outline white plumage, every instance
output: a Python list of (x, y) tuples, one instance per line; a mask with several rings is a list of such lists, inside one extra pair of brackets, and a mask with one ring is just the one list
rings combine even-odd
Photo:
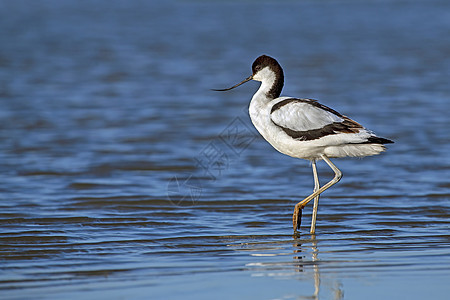
[[(292, 101), (271, 113), (271, 118), (274, 123), (287, 128), (298, 131), (305, 131), (313, 129), (319, 129), (331, 123), (345, 121), (341, 117), (326, 111), (318, 107), (312, 105), (306, 102), (302, 102)], [(279, 97), (269, 102), (268, 106), (272, 108), (275, 104), (287, 99), (293, 99), (290, 97)]]
[[(342, 175), (339, 169), (330, 161), (328, 157), (361, 157), (379, 154), (385, 150), (384, 144), (393, 142), (375, 135), (358, 123), (326, 106), (321, 104), (315, 100), (289, 97), (280, 97), (281, 92), (284, 82), (283, 70), (276, 60), (264, 55), (257, 58), (252, 66), (253, 74), (242, 82), (222, 91), (229, 90), (251, 80), (261, 81), (261, 86), (251, 99), (249, 111), (252, 122), (261, 135), (276, 149), (280, 152), (293, 157), (310, 160), (312, 163), (315, 186), (314, 193), (298, 203), (295, 208), (293, 218), (294, 231), (299, 228), (301, 219), (301, 211), (306, 204), (314, 198), (315, 199), (311, 229), (311, 234), (315, 233), (315, 226), (319, 196), (323, 191), (339, 181)], [(335, 178), (320, 188), (316, 168), (316, 160), (323, 160), (335, 171)]]

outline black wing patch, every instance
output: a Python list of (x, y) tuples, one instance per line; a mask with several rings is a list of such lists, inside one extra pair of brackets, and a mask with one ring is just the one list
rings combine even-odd
[(366, 142), (359, 144), (385, 144), (394, 143), (394, 141), (385, 138), (374, 136), (370, 136)]
[(304, 99), (290, 98), (281, 101), (277, 103), (272, 107), (271, 112), (272, 113), (284, 106), (288, 104), (293, 102), (297, 102), (306, 103), (314, 106), (334, 114), (341, 118), (345, 120), (341, 122), (335, 122), (327, 125), (321, 128), (308, 130), (304, 131), (298, 131), (287, 128), (279, 125), (272, 121), (276, 125), (282, 129), (285, 133), (294, 139), (304, 141), (306, 141), (318, 139), (328, 135), (343, 133), (358, 133), (363, 126), (347, 117), (330, 108), (326, 106), (321, 104), (315, 100), (311, 99)]
[(297, 131), (277, 125), (279, 127), (288, 135), (293, 138), (298, 140), (305, 141), (313, 140), (321, 138), (325, 136), (330, 135), (341, 133), (357, 133), (361, 127), (354, 127), (353, 123), (346, 120), (342, 122), (337, 122), (330, 124), (318, 129), (309, 130), (305, 131)]

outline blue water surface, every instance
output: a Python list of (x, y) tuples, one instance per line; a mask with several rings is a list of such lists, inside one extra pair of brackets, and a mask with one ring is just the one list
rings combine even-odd
[[(450, 204), (450, 120), (447, 113), (450, 109), (450, 3), (446, 1), (170, 1), (115, 1), (26, 0), (0, 2), (0, 138), (0, 299), (423, 299), (446, 299), (450, 291)], [(259, 83), (253, 82), (223, 94), (210, 89), (229, 87), (250, 75), (252, 61), (262, 53), (275, 57), (285, 69), (284, 95), (316, 99), (364, 125), (379, 135), (395, 141), (383, 155), (361, 159), (334, 159), (345, 177), (321, 196), (316, 236), (308, 235), (312, 206), (305, 207), (301, 232), (293, 236), (291, 219), (294, 205), (313, 191), (313, 179), (309, 162), (281, 155), (260, 137), (249, 120), (247, 106)], [(318, 163), (322, 185), (334, 175), (325, 164)]]

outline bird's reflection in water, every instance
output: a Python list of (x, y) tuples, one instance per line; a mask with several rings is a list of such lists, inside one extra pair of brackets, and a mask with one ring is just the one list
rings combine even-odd
[[(312, 264), (314, 272), (314, 293), (311, 297), (311, 299), (320, 299), (319, 295), (321, 284), (320, 268), (319, 251), (317, 245), (316, 235), (312, 235), (310, 240), (301, 239), (298, 233), (294, 237), (294, 241), (293, 245), (294, 249), (294, 255), (293, 257), (298, 268), (298, 272), (304, 272), (304, 265), (310, 265)], [(334, 300), (341, 300), (344, 296), (344, 292), (341, 285), (339, 283), (335, 283), (331, 288)], [(306, 263), (303, 259), (306, 253), (302, 251), (302, 242), (306, 244), (310, 242), (312, 252), (311, 263)]]

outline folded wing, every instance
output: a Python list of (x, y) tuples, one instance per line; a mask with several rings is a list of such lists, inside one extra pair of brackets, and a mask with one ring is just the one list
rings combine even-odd
[[(371, 134), (358, 123), (339, 113), (328, 107), (323, 105), (312, 99), (305, 99), (289, 98), (280, 101), (273, 106), (271, 110), (271, 119), (274, 124), (278, 126), (288, 135), (294, 139), (304, 141), (319, 139), (326, 136), (342, 133), (358, 133), (364, 131), (364, 135), (367, 139)], [(365, 142), (363, 139), (361, 142)]]

